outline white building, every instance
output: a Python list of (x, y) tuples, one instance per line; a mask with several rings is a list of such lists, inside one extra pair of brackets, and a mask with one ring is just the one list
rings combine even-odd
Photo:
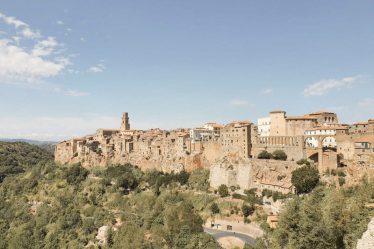
[(271, 121), (270, 117), (266, 117), (262, 118), (259, 118), (258, 121), (258, 130), (259, 136), (269, 136), (270, 134), (270, 129)]
[(221, 132), (221, 130), (224, 126), (222, 124), (214, 123), (208, 123), (204, 125), (204, 128), (209, 130), (214, 131), (214, 134), (219, 137)]
[(305, 130), (304, 135), (307, 136), (306, 141), (306, 146), (315, 148), (319, 146), (319, 141), (312, 135), (319, 136), (317, 135), (327, 136), (323, 139), (322, 143), (322, 147), (336, 147), (336, 139), (335, 141), (336, 129), (332, 126), (320, 126), (322, 127), (317, 127)]
[(212, 130), (205, 128), (194, 128), (190, 130), (190, 135), (192, 142), (205, 141), (211, 140), (215, 135), (214, 134), (214, 130)]

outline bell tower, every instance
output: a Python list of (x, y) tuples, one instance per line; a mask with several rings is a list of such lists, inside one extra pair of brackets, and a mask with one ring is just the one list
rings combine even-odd
[(126, 112), (125, 111), (122, 115), (121, 130), (123, 131), (130, 130), (130, 126), (128, 113)]

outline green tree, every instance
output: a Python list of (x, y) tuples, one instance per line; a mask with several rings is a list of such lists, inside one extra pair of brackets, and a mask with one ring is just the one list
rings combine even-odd
[(66, 179), (69, 184), (76, 185), (80, 184), (81, 182), (85, 180), (89, 173), (89, 171), (77, 164), (75, 164), (67, 169), (66, 172)]
[(292, 174), (291, 181), (292, 183), (295, 187), (298, 194), (304, 193), (308, 193), (310, 192), (318, 185), (320, 178), (318, 170), (313, 167), (309, 166), (304, 166), (300, 168), (293, 171)]
[(212, 213), (213, 214), (217, 214), (221, 211), (220, 210), (217, 203), (216, 204), (215, 202), (211, 204), (210, 209)]
[(305, 159), (301, 159), (296, 162), (298, 165), (305, 165), (310, 166), (310, 163), (307, 159), (303, 158)]
[(257, 157), (259, 159), (270, 159), (272, 158), (272, 154), (268, 152), (265, 150), (264, 150), (260, 152)]
[(242, 212), (244, 217), (248, 217), (250, 215), (254, 212), (254, 208), (253, 206), (243, 205), (242, 208)]
[(209, 170), (207, 169), (199, 169), (192, 171), (188, 180), (188, 185), (192, 188), (201, 191), (206, 191), (208, 190), (210, 185), (209, 182)]
[(273, 159), (278, 160), (286, 161), (287, 159), (287, 154), (282, 150), (275, 150), (272, 154)]
[(221, 197), (225, 197), (229, 195), (228, 187), (224, 184), (221, 184), (218, 189), (218, 192)]

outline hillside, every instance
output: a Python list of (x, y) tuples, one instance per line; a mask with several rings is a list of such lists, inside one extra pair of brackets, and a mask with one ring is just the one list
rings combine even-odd
[(39, 163), (44, 163), (48, 161), (53, 160), (53, 154), (50, 152), (38, 146), (23, 142), (0, 142), (0, 183), (8, 175), (13, 174), (17, 174), (23, 172), (28, 168)]

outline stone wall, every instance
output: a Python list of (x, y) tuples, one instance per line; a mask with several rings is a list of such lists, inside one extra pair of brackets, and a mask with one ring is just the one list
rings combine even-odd
[(227, 155), (213, 163), (210, 168), (210, 186), (217, 189), (222, 184), (229, 186), (239, 186), (241, 190), (256, 188), (261, 190), (264, 189), (268, 189), (285, 193), (292, 192), (293, 190), (291, 182), (291, 172), (299, 167), (295, 162), (287, 161), (266, 160), (254, 159), (243, 159), (235, 155)]

